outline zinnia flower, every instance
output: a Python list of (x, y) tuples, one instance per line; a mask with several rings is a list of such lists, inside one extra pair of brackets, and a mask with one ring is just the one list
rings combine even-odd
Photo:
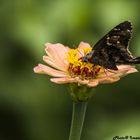
[(134, 66), (128, 65), (119, 65), (117, 66), (118, 70), (116, 71), (109, 70), (105, 69), (101, 66), (85, 62), (82, 61), (82, 57), (84, 56), (92, 50), (91, 46), (87, 43), (81, 42), (78, 47), (79, 48), (74, 49), (70, 49), (70, 48), (58, 43), (59, 44), (53, 44), (49, 43), (45, 44), (46, 48), (45, 49), (47, 55), (43, 56), (43, 60), (50, 66), (39, 64), (34, 68), (34, 72), (36, 73), (45, 74), (52, 76), (53, 78), (49, 79), (53, 82), (58, 84), (73, 83), (77, 83), (81, 85), (86, 85), (90, 87), (94, 87), (100, 84), (111, 83), (118, 81), (122, 77), (128, 74), (133, 73), (138, 71), (136, 70)]

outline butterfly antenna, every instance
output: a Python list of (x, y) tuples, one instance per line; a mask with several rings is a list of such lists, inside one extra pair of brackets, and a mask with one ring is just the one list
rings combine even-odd
[[(79, 53), (80, 53), (83, 58), (85, 56), (80, 52), (79, 48), (77, 49)], [(73, 48), (76, 49), (76, 46), (74, 44)]]
[(104, 72), (107, 77), (109, 77), (107, 73), (106, 74), (106, 70), (107, 69), (103, 68)]
[(114, 73), (118, 73), (116, 71), (107, 69), (104, 68), (104, 72), (107, 77), (109, 78), (109, 76), (106, 71), (107, 70), (109, 72)]
[(105, 69), (108, 71), (112, 73), (117, 73), (117, 71), (108, 69)]
[(79, 49), (78, 47), (78, 52), (80, 53), (83, 58), (84, 56), (80, 50)]

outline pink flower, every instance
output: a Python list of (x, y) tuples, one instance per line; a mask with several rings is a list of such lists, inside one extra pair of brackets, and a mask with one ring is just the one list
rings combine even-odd
[(128, 74), (133, 73), (138, 71), (136, 70), (134, 66), (128, 65), (117, 65), (118, 69), (117, 71), (107, 70), (102, 67), (98, 65), (94, 65), (86, 62), (82, 62), (81, 58), (89, 52), (90, 52), (92, 48), (91, 47), (88, 43), (81, 42), (78, 47), (79, 48), (74, 49), (70, 49), (70, 48), (58, 43), (59, 44), (54, 44), (48, 43), (44, 46), (46, 46), (45, 50), (47, 55), (43, 56), (43, 60), (50, 66), (39, 64), (34, 68), (34, 72), (37, 73), (42, 74), (46, 74), (52, 76), (53, 78), (49, 79), (53, 82), (58, 84), (75, 83), (86, 85), (90, 87), (94, 87), (100, 84), (111, 83), (118, 81), (122, 77), (127, 75)]

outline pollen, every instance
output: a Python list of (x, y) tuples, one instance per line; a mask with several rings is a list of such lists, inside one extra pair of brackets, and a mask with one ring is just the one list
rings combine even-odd
[(101, 66), (82, 61), (82, 57), (84, 56), (92, 50), (92, 48), (82, 48), (80, 51), (77, 47), (77, 49), (71, 49), (68, 53), (66, 60), (67, 60), (69, 64), (67, 70), (68, 74), (72, 77), (74, 77), (72, 78), (78, 77), (82, 80), (96, 79), (100, 73), (103, 73), (104, 71), (103, 67), (101, 67)]

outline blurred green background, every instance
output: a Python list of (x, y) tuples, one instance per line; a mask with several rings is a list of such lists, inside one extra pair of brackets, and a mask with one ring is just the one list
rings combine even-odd
[[(33, 74), (33, 67), (39, 63), (43, 63), (42, 58), (44, 54), (44, 44), (47, 42), (55, 43), (59, 42), (68, 46), (73, 47), (78, 45), (80, 41), (84, 41), (93, 44), (112, 28), (121, 22), (129, 19), (133, 24), (133, 37), (130, 45), (130, 49), (135, 56), (140, 56), (140, 7), (139, 9), (140, 1), (138, 0), (58, 0), (0, 0), (0, 140), (67, 140), (68, 138), (71, 118), (72, 104), (66, 85), (57, 85), (49, 81), (50, 76)], [(140, 136), (140, 77), (140, 73), (135, 73), (124, 78), (116, 83), (108, 85), (101, 85), (97, 87), (96, 94), (90, 101), (88, 106), (86, 118), (82, 135), (82, 140), (112, 140), (114, 136)], [(140, 65), (136, 67), (140, 70)]]

